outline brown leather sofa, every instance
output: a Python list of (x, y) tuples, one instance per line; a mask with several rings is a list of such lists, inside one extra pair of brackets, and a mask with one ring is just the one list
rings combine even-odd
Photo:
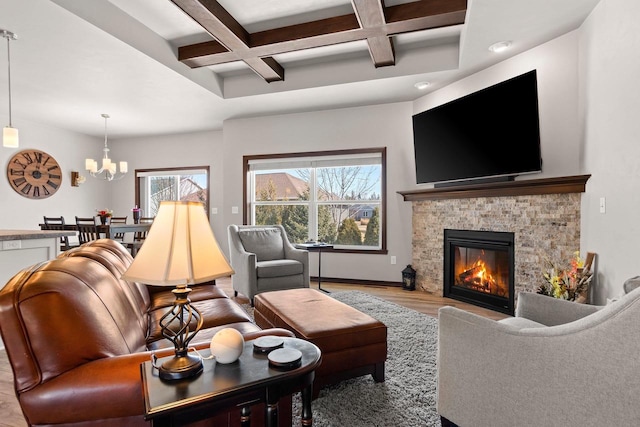
[[(27, 268), (15, 275), (0, 292), (0, 329), (14, 376), (15, 391), (27, 423), (32, 426), (150, 426), (143, 416), (144, 408), (141, 384), (140, 363), (149, 360), (154, 351), (160, 356), (173, 354), (172, 344), (161, 336), (158, 320), (170, 307), (175, 299), (170, 288), (154, 287), (126, 281), (120, 278), (133, 259), (127, 250), (119, 243), (109, 239), (100, 239), (68, 251), (56, 259)], [(243, 309), (212, 283), (194, 286), (190, 298), (203, 315), (204, 327), (194, 339), (196, 348), (208, 348), (211, 337), (222, 328), (231, 327), (240, 331), (247, 340), (266, 334), (294, 336), (284, 329), (262, 330), (252, 322)], [(214, 425), (234, 425), (234, 413), (211, 414)]]

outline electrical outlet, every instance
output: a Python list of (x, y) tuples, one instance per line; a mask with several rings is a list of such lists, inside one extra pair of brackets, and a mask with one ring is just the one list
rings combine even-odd
[(9, 240), (2, 242), (2, 249), (5, 250), (10, 250), (21, 249), (21, 241), (19, 240)]
[(234, 214), (238, 214), (239, 212), (239, 208), (237, 206), (233, 206), (231, 210), (231, 213)]
[(390, 259), (391, 264), (394, 265), (395, 265), (397, 261), (396, 256), (391, 256)]
[(213, 207), (212, 209), (211, 207), (211, 214), (215, 215), (218, 214), (218, 208)]

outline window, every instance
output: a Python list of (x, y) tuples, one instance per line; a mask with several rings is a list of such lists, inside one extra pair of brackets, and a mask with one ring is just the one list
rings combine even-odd
[(142, 210), (142, 217), (155, 217), (159, 208), (161, 201), (168, 200), (202, 202), (208, 215), (209, 209), (209, 166), (197, 167), (173, 168), (136, 170), (136, 203)]
[(244, 156), (244, 165), (246, 173), (247, 208), (245, 212), (245, 222), (253, 224), (283, 224), (291, 242), (298, 243), (313, 240), (334, 244), (335, 249), (345, 251), (386, 253), (385, 222), (385, 192), (386, 148), (256, 156)]

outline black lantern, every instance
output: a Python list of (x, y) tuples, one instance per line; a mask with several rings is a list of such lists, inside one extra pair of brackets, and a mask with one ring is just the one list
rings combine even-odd
[(402, 271), (402, 280), (403, 290), (408, 290), (412, 291), (415, 290), (416, 276), (416, 271), (410, 265), (406, 265), (408, 266)]

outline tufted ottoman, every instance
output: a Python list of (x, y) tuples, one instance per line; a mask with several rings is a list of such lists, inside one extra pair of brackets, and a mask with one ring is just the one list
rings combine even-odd
[(383, 323), (314, 289), (302, 288), (261, 293), (255, 296), (254, 305), (255, 309), (254, 314), (257, 325), (263, 328), (280, 327), (292, 331), (297, 337), (310, 341), (319, 347), (322, 353), (322, 362), (315, 374), (313, 397), (317, 397), (320, 389), (325, 386), (349, 378), (370, 374), (377, 383), (385, 380), (384, 367), (387, 355), (387, 328)]

